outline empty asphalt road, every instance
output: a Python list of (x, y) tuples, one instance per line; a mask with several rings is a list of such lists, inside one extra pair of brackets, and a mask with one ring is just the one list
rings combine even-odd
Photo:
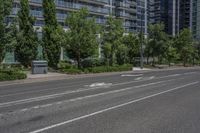
[(120, 74), (115, 74), (104, 76), (82, 78), (35, 83), (19, 84), (0, 84), (0, 133), (200, 133), (200, 68), (194, 68), (192, 69), (181, 69), (143, 72), (136, 72)]

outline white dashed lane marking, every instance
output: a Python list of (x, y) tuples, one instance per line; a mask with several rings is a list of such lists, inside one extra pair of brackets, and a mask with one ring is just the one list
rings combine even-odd
[(28, 132), (31, 133), (38, 133), (42, 132), (64, 125), (77, 121), (90, 117), (100, 114), (105, 113), (105, 112), (120, 108), (121, 108), (128, 105), (133, 104), (137, 102), (138, 102), (152, 98), (166, 93), (172, 92), (179, 89), (200, 83), (197, 81), (198, 82), (194, 82), (180, 86), (164, 91), (157, 93), (147, 96), (134, 100), (131, 101), (126, 103), (121, 104), (111, 107), (95, 112), (85, 115), (69, 120), (55, 124), (48, 126), (34, 131)]

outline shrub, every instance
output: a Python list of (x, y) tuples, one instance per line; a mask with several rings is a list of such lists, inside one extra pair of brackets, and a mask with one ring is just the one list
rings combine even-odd
[(104, 61), (102, 59), (92, 58), (87, 58), (89, 59), (84, 59), (81, 63), (83, 68), (93, 67), (102, 66), (104, 65)]
[(112, 66), (104, 66), (92, 67), (86, 68), (82, 70), (81, 70), (77, 68), (71, 67), (73, 68), (67, 69), (63, 69), (60, 71), (68, 74), (74, 74), (89, 73), (96, 73), (111, 72), (117, 72), (124, 71), (128, 71), (132, 70), (132, 65), (126, 64), (128, 65), (124, 65), (118, 66), (120, 65)]
[(23, 66), (20, 64), (2, 64), (0, 67), (0, 69), (10, 69), (8, 70), (13, 69), (23, 70)]
[(59, 69), (70, 69), (74, 66), (73, 65), (67, 62), (61, 61), (60, 63), (59, 61), (58, 68)]
[(12, 80), (16, 80), (23, 79), (27, 78), (27, 75), (21, 71), (17, 69), (8, 69), (2, 70), (1, 68), (0, 73), (0, 81)]

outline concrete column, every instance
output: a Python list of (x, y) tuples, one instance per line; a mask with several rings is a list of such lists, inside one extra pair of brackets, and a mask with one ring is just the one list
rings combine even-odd
[(145, 34), (145, 40), (147, 38), (148, 28), (148, 15), (147, 10), (148, 2), (149, 1), (145, 0), (145, 31), (144, 36)]
[(172, 35), (175, 36), (176, 34), (176, 0), (173, 0), (173, 6), (172, 4), (173, 8), (172, 10), (173, 12), (173, 13), (172, 16), (173, 14), (172, 19)]
[(190, 0), (190, 29), (192, 33), (192, 31), (193, 23), (192, 25), (193, 19), (193, 0)]
[(113, 11), (112, 8), (113, 4), (112, 6), (112, 0), (110, 0), (109, 6), (110, 8), (110, 15), (113, 15)]
[(180, 30), (180, 0), (177, 0), (177, 8), (176, 6), (177, 10), (177, 15), (176, 19), (177, 21), (175, 27), (177, 30), (177, 34), (179, 34)]

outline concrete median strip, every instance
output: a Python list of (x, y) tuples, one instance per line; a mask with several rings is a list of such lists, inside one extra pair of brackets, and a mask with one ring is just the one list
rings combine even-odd
[(73, 119), (69, 120), (59, 123), (48, 126), (34, 131), (28, 132), (31, 133), (37, 133), (44, 132), (51, 129), (61, 126), (77, 121), (90, 117), (100, 114), (104, 113), (105, 112), (120, 108), (134, 103), (149, 99), (166, 93), (172, 92), (176, 90), (184, 88), (190, 86), (194, 85), (199, 83), (199, 81), (194, 81), (196, 82), (193, 82), (180, 86), (164, 91), (157, 93), (147, 96), (134, 100), (130, 101), (126, 103), (121, 104), (107, 108), (99, 111), (95, 112), (85, 115), (77, 117)]

